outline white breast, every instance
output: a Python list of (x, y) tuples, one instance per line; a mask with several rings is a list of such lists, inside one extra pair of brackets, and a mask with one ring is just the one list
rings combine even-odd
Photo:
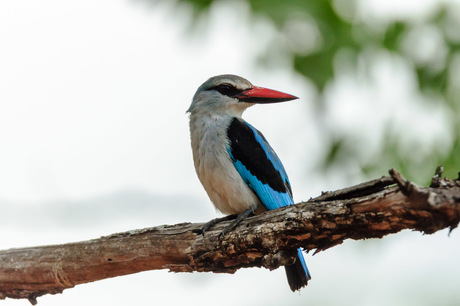
[(218, 210), (225, 214), (239, 214), (251, 207), (255, 209), (261, 204), (259, 199), (243, 180), (235, 168), (226, 149), (228, 141), (227, 136), (227, 129), (232, 119), (229, 115), (219, 116), (195, 116), (191, 115), (190, 120), (191, 143), (192, 147), (194, 163), (197, 174), (210, 199)]

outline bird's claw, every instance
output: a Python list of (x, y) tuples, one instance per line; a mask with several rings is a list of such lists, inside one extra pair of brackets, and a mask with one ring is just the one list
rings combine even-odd
[(248, 217), (254, 214), (254, 210), (251, 208), (245, 211), (239, 215), (229, 215), (222, 218), (219, 218), (213, 219), (206, 223), (204, 225), (199, 232), (204, 236), (205, 232), (218, 223), (234, 219), (232, 222), (219, 233), (218, 238), (221, 239), (229, 232), (233, 230), (239, 223)]
[(224, 235), (231, 231), (242, 221), (250, 216), (254, 214), (254, 210), (251, 208), (249, 209), (248, 209), (239, 215), (225, 228), (222, 231), (219, 235), (219, 239), (223, 238)]
[[(204, 224), (200, 231), (197, 230), (197, 232), (204, 236), (205, 232), (207, 231), (215, 225), (219, 223), (237, 218), (237, 216), (235, 215), (230, 215), (220, 218), (216, 218), (211, 220)], [(220, 234), (219, 237), (220, 239)]]

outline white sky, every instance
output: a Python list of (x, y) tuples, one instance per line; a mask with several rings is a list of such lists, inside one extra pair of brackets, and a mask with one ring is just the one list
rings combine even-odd
[[(14, 211), (18, 219), (5, 220), (0, 227), (0, 248), (63, 242), (93, 238), (113, 232), (182, 221), (205, 220), (216, 216), (194, 172), (189, 145), (187, 109), (196, 88), (210, 76), (225, 73), (238, 73), (258, 85), (285, 91), (301, 97), (300, 101), (250, 109), (245, 118), (263, 131), (283, 161), (290, 176), (296, 199), (307, 199), (321, 191), (342, 186), (345, 181), (337, 176), (314, 178), (305, 175), (321, 154), (319, 133), (309, 122), (309, 100), (313, 96), (307, 83), (287, 70), (254, 68), (254, 57), (264, 50), (272, 34), (269, 23), (261, 21), (249, 31), (248, 12), (244, 4), (234, 8), (223, 4), (210, 21), (212, 27), (205, 35), (186, 31), (183, 20), (189, 18), (186, 9), (164, 4), (149, 7), (142, 2), (122, 0), (56, 2), (58, 1), (0, 1), (0, 203), (4, 211)], [(449, 239), (445, 231), (429, 237), (408, 233), (378, 241), (351, 242), (307, 259), (314, 278), (308, 288), (299, 294), (292, 294), (288, 289), (282, 269), (275, 271), (250, 269), (231, 275), (197, 274), (172, 274), (165, 271), (155, 271), (78, 286), (59, 295), (39, 298), (40, 305), (126, 305), (175, 304), (202, 305), (213, 304), (218, 298), (221, 304), (303, 304), (336, 305), (338, 301), (351, 305), (406, 305), (417, 298), (417, 285), (430, 297), (447, 291), (460, 281), (458, 266), (452, 266), (452, 260), (460, 255), (458, 234), (454, 231)], [(125, 208), (113, 213), (119, 222), (103, 216), (101, 222), (87, 221), (97, 210), (97, 199), (132, 190), (145, 193), (152, 198), (178, 196), (208, 208), (200, 215), (166, 216), (167, 207), (162, 208), (163, 219), (150, 210), (127, 213)], [(331, 119), (349, 129), (362, 129), (351, 117), (356, 114), (352, 109), (376, 109), (363, 103), (374, 90), (384, 92), (383, 88), (371, 89), (356, 97), (349, 94), (355, 84), (339, 83), (328, 105), (332, 108)], [(61, 201), (66, 208), (85, 207), (72, 225), (64, 226), (46, 217), (56, 210)], [(436, 122), (442, 113), (419, 110), (424, 121)], [(1, 305), (28, 305), (27, 301), (6, 300)], [(351, 108), (341, 108), (339, 101), (345, 101)], [(379, 104), (385, 114), (384, 100)]]
[[(178, 188), (184, 193), (202, 193), (193, 169), (189, 150), (188, 119), (185, 112), (197, 87), (210, 76), (223, 73), (237, 73), (259, 82), (289, 91), (295, 88), (285, 71), (280, 81), (276, 75), (255, 77), (253, 70), (253, 54), (257, 48), (251, 46), (252, 39), (237, 15), (229, 14), (229, 19), (216, 25), (207, 38), (193, 40), (183, 28), (182, 22), (175, 24), (170, 20), (181, 19), (185, 12), (164, 8), (152, 9), (127, 1), (56, 3), (50, 2), (10, 5), (0, 11), (0, 18), (6, 26), (0, 28), (2, 40), (0, 81), (2, 85), (0, 111), (0, 140), (2, 147), (0, 158), (0, 186), (0, 198), (18, 201), (40, 201), (62, 198), (80, 198), (124, 188), (134, 187), (162, 193), (177, 192)], [(291, 118), (303, 111), (306, 100), (284, 107), (276, 106), (259, 111), (257, 116), (264, 118), (264, 112), (276, 113), (280, 109)], [(279, 122), (269, 122), (279, 134), (290, 131), (285, 120), (280, 115)], [(242, 41), (247, 47), (241, 48)]]

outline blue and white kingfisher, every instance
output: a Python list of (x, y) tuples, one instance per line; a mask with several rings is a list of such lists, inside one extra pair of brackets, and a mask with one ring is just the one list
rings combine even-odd
[[(240, 221), (249, 215), (294, 204), (290, 183), (284, 167), (275, 152), (260, 131), (242, 119), (242, 113), (248, 108), (257, 103), (273, 103), (293, 100), (298, 98), (292, 95), (265, 88), (254, 86), (247, 80), (235, 75), (221, 75), (210, 78), (199, 87), (188, 110), (190, 114), (190, 123), (191, 143), (195, 168), (199, 179), (215, 207), (224, 214), (239, 215), (233, 224), (232, 228)], [(295, 262), (285, 266), (288, 282), (292, 291), (296, 291), (305, 286), (311, 278), (300, 247)]]

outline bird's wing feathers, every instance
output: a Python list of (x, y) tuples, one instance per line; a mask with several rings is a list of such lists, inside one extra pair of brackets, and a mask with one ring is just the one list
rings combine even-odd
[(293, 204), (293, 200), (291, 188), (287, 174), (280, 160), (263, 135), (256, 129), (242, 119), (234, 118), (227, 129), (227, 135), (229, 139), (227, 150), (232, 160), (235, 167), (243, 179), (256, 194), (267, 209), (271, 210), (288, 205)]

